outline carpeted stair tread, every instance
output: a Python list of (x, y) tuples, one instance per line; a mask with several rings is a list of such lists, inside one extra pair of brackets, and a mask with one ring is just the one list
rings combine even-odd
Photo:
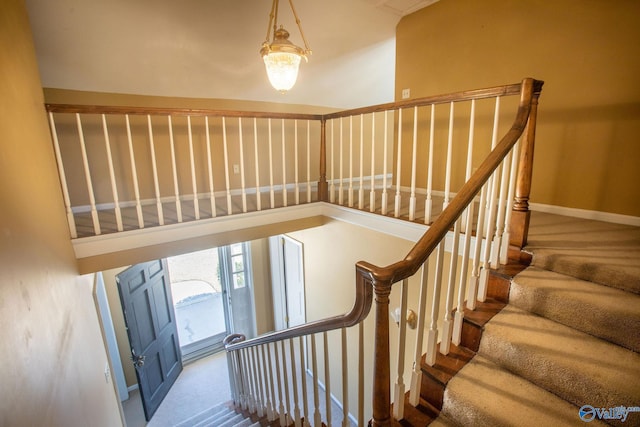
[(193, 427), (197, 425), (202, 422), (217, 416), (223, 416), (228, 414), (233, 411), (225, 404), (219, 404), (202, 411), (199, 413), (194, 415), (186, 420), (177, 425), (176, 427)]
[(589, 334), (640, 352), (640, 296), (618, 289), (596, 284), (535, 267), (528, 267), (512, 280), (510, 292), (510, 304)]
[(640, 293), (640, 227), (602, 222), (536, 212), (532, 212), (532, 219), (526, 251), (533, 253), (532, 264), (538, 267), (636, 293)]
[[(579, 416), (579, 408), (522, 378), (512, 374), (481, 355), (477, 356), (461, 370), (449, 383), (445, 391), (441, 419), (437, 419), (433, 425), (447, 427), (454, 425), (463, 426), (489, 426), (494, 427), (518, 425), (524, 427), (584, 425)], [(594, 420), (590, 426), (605, 426), (600, 421)]]
[(486, 324), (480, 346), (479, 353), (511, 372), (522, 377), (578, 406), (587, 404), (599, 407), (612, 407), (640, 401), (640, 381), (630, 381), (631, 378), (640, 378), (640, 354), (550, 320), (525, 311), (508, 304), (502, 311)]

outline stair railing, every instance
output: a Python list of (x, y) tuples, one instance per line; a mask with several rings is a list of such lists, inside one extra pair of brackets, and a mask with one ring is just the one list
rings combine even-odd
[[(304, 370), (286, 362), (307, 353), (313, 360), (300, 359), (300, 367), (309, 365), (314, 382), (319, 378), (316, 356), (316, 333), (322, 337), (324, 344), (325, 385), (329, 402), (327, 332), (341, 327), (343, 362), (346, 366), (346, 327), (360, 324), (359, 336), (362, 341), (362, 323), (375, 295), (374, 346), (372, 378), (372, 426), (389, 426), (392, 418), (403, 419), (405, 359), (410, 358), (406, 340), (409, 282), (420, 270), (416, 343), (409, 397), (409, 402), (416, 407), (419, 403), (420, 383), (420, 365), (423, 353), (423, 331), (427, 329), (425, 363), (434, 365), (437, 351), (447, 355), (451, 344), (459, 344), (464, 307), (475, 308), (475, 301), (486, 298), (489, 267), (504, 259), (510, 243), (520, 248), (526, 243), (528, 208), (537, 103), (543, 82), (525, 78), (521, 84), (435, 97), (381, 106), (377, 109), (387, 115), (390, 108), (398, 108), (396, 158), (401, 159), (402, 109), (427, 105), (450, 104), (448, 156), (451, 160), (451, 139), (454, 102), (471, 100), (472, 104), (477, 99), (494, 98), (496, 103), (491, 132), (491, 151), (473, 174), (467, 160), (467, 179), (454, 196), (449, 187), (444, 193), (443, 210), (404, 259), (383, 268), (363, 261), (356, 264), (356, 302), (350, 314), (307, 324), (227, 346), (227, 351), (232, 354), (234, 370), (239, 376), (235, 381), (235, 400), (238, 405), (253, 412), (265, 404), (272, 419), (280, 417), (280, 425), (321, 425), (316, 386), (313, 415), (305, 408), (300, 418), (297, 397), (282, 396), (282, 381), (289, 383), (284, 374), (288, 368), (304, 379)], [(321, 177), (327, 177), (326, 185), (319, 184), (322, 200), (363, 208), (363, 175), (336, 176), (333, 171), (352, 171), (353, 158), (363, 159), (364, 155), (353, 156), (352, 117), (360, 117), (362, 130), (362, 114), (375, 114), (370, 108), (326, 115), (323, 119), (321, 144), (327, 148), (329, 167), (321, 165)], [(397, 358), (393, 361), (398, 373), (395, 382), (395, 397), (391, 414), (390, 297), (393, 285), (400, 282)], [(515, 120), (500, 140), (498, 126), (501, 96), (520, 94)], [(386, 203), (385, 192), (401, 187), (402, 162), (398, 160), (395, 171), (396, 186), (375, 186), (372, 167), (369, 203)], [(362, 410), (363, 377), (363, 356), (360, 352), (358, 425), (365, 425)], [(403, 193), (397, 190), (392, 215), (400, 216)], [(415, 209), (414, 176), (412, 172), (409, 210)], [(349, 376), (343, 365), (343, 396), (347, 395)], [(468, 149), (471, 154), (474, 128), (472, 113)], [(348, 400), (343, 403), (343, 425), (347, 425)], [(300, 344), (300, 351), (295, 353), (293, 348), (296, 337)], [(451, 254), (447, 271), (444, 267), (447, 252)], [(426, 309), (428, 292), (431, 294), (431, 308)], [(341, 128), (344, 117), (348, 117), (347, 130)], [(283, 388), (287, 392), (299, 389), (295, 386)], [(287, 354), (285, 340), (289, 340), (290, 349)], [(412, 171), (416, 170), (414, 149)], [(385, 117), (385, 137), (389, 134)], [(432, 201), (426, 198), (426, 210)], [(278, 387), (270, 390), (267, 383)], [(329, 405), (325, 415), (330, 418)], [(305, 342), (311, 346), (306, 352)]]
[[(402, 282), (400, 333), (399, 340), (398, 373), (394, 403), (394, 418), (402, 420), (404, 403), (404, 330), (408, 280), (422, 268), (424, 278), (432, 253), (436, 253), (431, 316), (427, 340), (426, 363), (434, 365), (436, 348), (439, 336), (438, 321), (438, 311), (441, 303), (440, 296), (443, 286), (443, 269), (445, 238), (453, 227), (454, 233), (446, 299), (444, 324), (450, 321), (454, 291), (453, 284), (457, 269), (459, 229), (461, 224), (460, 218), (465, 214), (468, 227), (472, 220), (470, 215), (476, 195), (481, 194), (479, 206), (479, 216), (486, 211), (488, 222), (483, 224), (482, 217), (477, 225), (476, 247), (480, 248), (483, 227), (486, 236), (484, 244), (484, 276), (486, 281), (487, 261), (491, 251), (497, 252), (496, 247), (491, 244), (496, 223), (496, 206), (500, 183), (506, 182), (507, 166), (511, 163), (508, 157), (521, 136), (525, 135), (520, 161), (526, 163), (520, 165), (518, 175), (520, 180), (530, 179), (535, 127), (537, 99), (541, 90), (542, 82), (526, 78), (522, 83), (517, 115), (510, 129), (435, 220), (426, 232), (403, 259), (384, 268), (362, 261), (356, 264), (357, 274), (373, 284), (375, 296), (375, 341), (372, 426), (391, 426), (390, 364), (389, 297), (394, 283)], [(441, 352), (447, 355), (451, 339), (451, 329), (441, 332)], [(529, 189), (531, 185), (518, 181), (516, 194)], [(522, 209), (526, 204), (528, 194), (520, 199), (522, 203), (513, 209)], [(427, 280), (423, 278), (423, 291), (426, 295)], [(480, 290), (478, 299), (483, 300), (484, 296)], [(415, 405), (418, 399), (410, 399)], [(419, 364), (421, 360), (416, 360), (414, 364)], [(465, 292), (460, 288), (459, 295)], [(463, 263), (469, 263), (468, 257)], [(422, 294), (420, 299), (423, 306)]]

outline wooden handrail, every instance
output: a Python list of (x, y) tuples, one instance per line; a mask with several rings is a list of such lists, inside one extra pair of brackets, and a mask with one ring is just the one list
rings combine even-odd
[(229, 117), (238, 117), (311, 120), (327, 120), (355, 115), (372, 113), (411, 107), (488, 98), (499, 96), (506, 96), (519, 94), (521, 90), (521, 83), (509, 85), (457, 92), (446, 94), (387, 103), (324, 114), (306, 114), (278, 112), (250, 111), (206, 109), (118, 106), (66, 104), (45, 103), (46, 111), (56, 113), (109, 114), (152, 115)]
[(444, 238), (455, 222), (480, 191), (482, 187), (519, 139), (527, 126), (532, 109), (542, 88), (543, 82), (528, 78), (519, 85), (521, 94), (517, 113), (512, 126), (440, 215), (402, 260), (385, 267), (380, 267), (364, 261), (356, 263), (357, 274), (366, 276), (366, 280), (371, 281), (374, 288), (376, 304), (375, 335), (373, 394), (373, 417), (370, 425), (376, 427), (386, 427), (391, 425), (390, 404), (390, 365), (389, 342), (389, 296), (393, 284), (414, 275)]
[(326, 120), (356, 115), (365, 114), (418, 106), (422, 106), (434, 104), (440, 104), (452, 102), (457, 102), (497, 97), (502, 96), (516, 95), (520, 93), (522, 87), (520, 83), (510, 85), (463, 91), (440, 95), (431, 96), (388, 103), (325, 114), (321, 117)]
[(356, 292), (354, 305), (348, 313), (311, 322), (290, 328), (262, 335), (255, 338), (240, 342), (236, 342), (232, 340), (224, 347), (228, 351), (232, 351), (248, 347), (280, 341), (286, 339), (293, 338), (338, 329), (354, 326), (366, 318), (372, 306), (373, 294), (373, 288), (370, 281), (363, 274), (356, 274)]
[(283, 119), (314, 120), (321, 120), (322, 115), (318, 114), (307, 114), (276, 112), (265, 112), (230, 110), (208, 109), (173, 108), (155, 107), (110, 106), (98, 105), (90, 105), (60, 104), (48, 103), (44, 105), (48, 112), (57, 113), (105, 114), (152, 115), (195, 116), (222, 117), (262, 118)]

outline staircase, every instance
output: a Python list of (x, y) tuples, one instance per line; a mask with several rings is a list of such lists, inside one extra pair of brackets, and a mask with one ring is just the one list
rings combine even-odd
[[(460, 346), (446, 356), (439, 355), (436, 367), (423, 366), (424, 377), (421, 395), (427, 407), (441, 408), (440, 416), (431, 424), (439, 426), (585, 425), (604, 425), (601, 420), (613, 425), (640, 426), (640, 392), (640, 228), (537, 213), (533, 217), (526, 251), (532, 254), (531, 265), (512, 277), (506, 306), (499, 312), (499, 294), (480, 307), (480, 311), (497, 312), (484, 326), (477, 349)], [(473, 339), (462, 343), (474, 347)], [(445, 375), (457, 370), (457, 375)], [(438, 387), (445, 388), (439, 395)]]
[(227, 404), (219, 404), (210, 408), (195, 415), (176, 426), (177, 427), (258, 427), (262, 425), (258, 420), (254, 421), (249, 417), (235, 411)]

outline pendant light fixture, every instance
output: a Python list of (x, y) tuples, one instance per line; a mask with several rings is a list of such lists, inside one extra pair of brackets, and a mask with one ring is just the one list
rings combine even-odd
[(266, 38), (261, 48), (260, 53), (263, 58), (269, 80), (273, 87), (277, 90), (284, 93), (293, 87), (297, 79), (299, 66), (303, 57), (307, 62), (307, 56), (312, 53), (310, 49), (303, 33), (300, 21), (293, 5), (293, 0), (289, 0), (289, 4), (304, 43), (304, 49), (296, 45), (289, 41), (289, 32), (282, 25), (278, 26), (278, 16), (279, 0), (273, 0), (267, 32)]

